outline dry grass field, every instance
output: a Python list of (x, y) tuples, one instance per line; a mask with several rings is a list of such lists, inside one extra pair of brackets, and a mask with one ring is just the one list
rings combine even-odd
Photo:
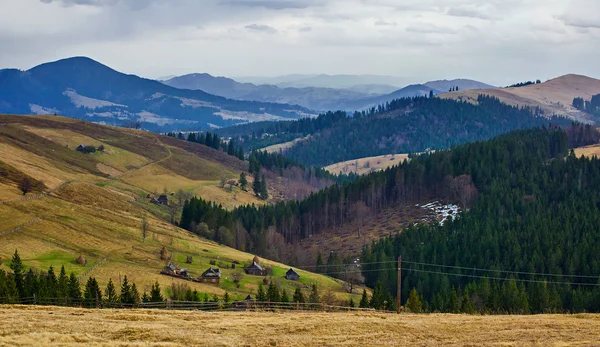
[(600, 158), (600, 144), (596, 144), (596, 145), (587, 146), (574, 149), (575, 155), (578, 157), (584, 156), (589, 158), (594, 157)]
[(580, 75), (569, 74), (538, 84), (515, 88), (503, 88), (479, 90), (469, 90), (459, 91), (441, 94), (440, 97), (475, 102), (478, 95), (485, 94), (497, 97), (503, 102), (512, 105), (540, 107), (545, 111), (547, 115), (565, 115), (580, 120), (587, 120), (587, 116), (572, 107), (572, 102), (575, 97), (581, 97), (589, 101), (592, 95), (600, 94), (600, 80)]
[(598, 346), (600, 342), (600, 316), (588, 314), (567, 315), (507, 316), (478, 316), (439, 314), (424, 315), (373, 313), (254, 312), (223, 312), (75, 309), (71, 308), (0, 306), (0, 316), (4, 319), (0, 331), (0, 346), (253, 346)]
[(333, 164), (325, 167), (326, 170), (333, 174), (348, 174), (352, 172), (360, 175), (372, 172), (386, 169), (389, 167), (394, 166), (399, 164), (408, 158), (408, 154), (389, 154), (387, 155), (369, 157), (346, 161)]
[(303, 141), (309, 138), (311, 136), (309, 135), (303, 138), (297, 138), (291, 141), (290, 141), (283, 143), (269, 146), (262, 149), (263, 150), (268, 152), (269, 153), (278, 153), (281, 151), (283, 151), (292, 147), (297, 143), (301, 141)]

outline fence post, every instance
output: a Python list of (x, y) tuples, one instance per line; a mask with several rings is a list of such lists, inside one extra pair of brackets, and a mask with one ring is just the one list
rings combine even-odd
[(37, 303), (36, 299), (36, 295), (34, 292), (33, 297), (33, 304), (36, 305)]

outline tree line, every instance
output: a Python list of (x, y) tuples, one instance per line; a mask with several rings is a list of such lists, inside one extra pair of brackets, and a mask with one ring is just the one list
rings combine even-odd
[(600, 117), (600, 94), (597, 95), (593, 95), (590, 101), (588, 101), (580, 97), (573, 98), (572, 106), (581, 111), (589, 113)]

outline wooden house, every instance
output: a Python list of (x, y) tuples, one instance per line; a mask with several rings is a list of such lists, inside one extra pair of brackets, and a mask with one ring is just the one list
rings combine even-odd
[(187, 279), (190, 279), (191, 277), (187, 269), (182, 269), (178, 268), (175, 264), (170, 263), (169, 264), (165, 266), (161, 272), (161, 274)]
[(263, 276), (265, 275), (265, 271), (262, 266), (260, 266), (257, 262), (253, 261), (252, 264), (245, 268), (244, 269), (245, 273), (251, 275), (259, 276)]
[(169, 199), (167, 195), (163, 194), (159, 196), (157, 200), (163, 205), (168, 205), (169, 203)]
[(290, 268), (286, 273), (285, 278), (288, 280), (294, 280), (296, 281), (300, 279), (300, 275), (292, 268)]
[(220, 269), (211, 267), (205, 271), (201, 276), (199, 279), (199, 282), (206, 283), (218, 284), (220, 283), (221, 273)]

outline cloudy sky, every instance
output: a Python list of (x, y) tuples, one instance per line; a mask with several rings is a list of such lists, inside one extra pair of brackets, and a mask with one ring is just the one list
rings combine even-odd
[(121, 71), (151, 77), (200, 72), (229, 76), (271, 76), (295, 73), (374, 74), (401, 76), (414, 83), (434, 79), (466, 77), (498, 85), (503, 85), (527, 79), (546, 79), (569, 73), (578, 73), (600, 78), (600, 0), (195, 0), (0, 0), (0, 66), (27, 69), (44, 62), (72, 56), (88, 56)]

